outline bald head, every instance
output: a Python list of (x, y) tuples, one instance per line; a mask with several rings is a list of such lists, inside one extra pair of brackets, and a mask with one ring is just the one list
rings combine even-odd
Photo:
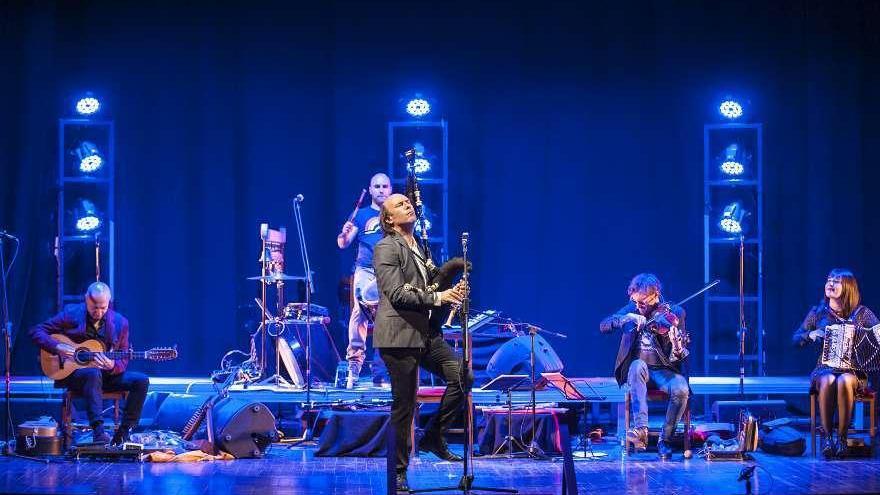
[(86, 308), (89, 315), (93, 321), (98, 321), (102, 319), (108, 310), (112, 297), (111, 291), (109, 286), (102, 282), (93, 282), (87, 289), (85, 295)]
[(391, 181), (387, 175), (383, 173), (378, 173), (371, 177), (369, 191), (371, 196), (373, 205), (380, 208), (384, 202), (392, 193)]

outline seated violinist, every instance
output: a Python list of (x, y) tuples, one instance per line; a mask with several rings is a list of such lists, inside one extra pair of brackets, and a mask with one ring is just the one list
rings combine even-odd
[(664, 391), (669, 397), (665, 421), (658, 444), (658, 453), (661, 459), (671, 458), (670, 441), (685, 410), (689, 395), (688, 382), (682, 371), (682, 361), (687, 354), (685, 324), (685, 312), (681, 307), (663, 303), (661, 283), (655, 274), (644, 273), (634, 276), (628, 287), (629, 303), (612, 315), (600, 321), (601, 333), (609, 333), (616, 329), (623, 330), (615, 365), (614, 374), (619, 385), (629, 384), (632, 401), (633, 426), (626, 434), (627, 447), (631, 443), (636, 451), (644, 451), (647, 445), (648, 425), (647, 391), (649, 386)]

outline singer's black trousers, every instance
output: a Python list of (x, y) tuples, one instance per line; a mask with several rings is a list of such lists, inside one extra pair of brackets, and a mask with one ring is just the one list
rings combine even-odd
[(419, 383), (419, 366), (423, 367), (430, 372), (443, 378), (447, 385), (436, 417), (427, 430), (426, 435), (442, 435), (447, 431), (460, 409), (465, 397), (464, 389), (461, 380), (461, 363), (450, 346), (444, 340), (440, 334), (429, 339), (425, 348), (380, 348), (380, 354), (386, 365), (390, 377), (392, 397), (391, 424), (395, 429), (396, 447), (396, 468), (398, 473), (406, 471), (409, 461), (409, 453), (411, 449), (410, 436)]

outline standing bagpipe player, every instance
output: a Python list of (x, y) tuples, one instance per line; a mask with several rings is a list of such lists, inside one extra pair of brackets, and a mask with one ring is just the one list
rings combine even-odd
[[(413, 201), (401, 194), (394, 194), (385, 201), (380, 211), (380, 224), (385, 235), (374, 247), (373, 263), (380, 294), (373, 335), (374, 343), (387, 367), (391, 381), (392, 402), (391, 421), (396, 435), (396, 484), (399, 491), (408, 490), (407, 473), (410, 445), (410, 433), (416, 402), (420, 367), (442, 377), (447, 385), (435, 420), (428, 426), (419, 446), (420, 450), (431, 452), (444, 460), (456, 462), (463, 459), (449, 450), (444, 436), (465, 400), (461, 362), (444, 338), (440, 328), (449, 305), (460, 305), (467, 294), (466, 284), (460, 282), (452, 286), (454, 278), (465, 268), (462, 259), (452, 260), (439, 268), (434, 265), (427, 245), (427, 238), (423, 233), (421, 245), (415, 238), (417, 216)], [(413, 194), (416, 204), (420, 204), (417, 188)]]

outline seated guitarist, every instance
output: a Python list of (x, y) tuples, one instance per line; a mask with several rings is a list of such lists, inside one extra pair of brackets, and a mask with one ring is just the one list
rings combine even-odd
[[(69, 389), (85, 398), (87, 415), (93, 431), (93, 442), (117, 445), (129, 440), (131, 430), (138, 425), (149, 384), (149, 378), (141, 372), (126, 371), (128, 359), (111, 360), (102, 354), (98, 354), (92, 367), (78, 369), (69, 376), (54, 383), (56, 387)], [(129, 346), (129, 324), (126, 318), (110, 308), (111, 291), (109, 286), (101, 282), (95, 282), (89, 286), (85, 294), (85, 303), (67, 305), (62, 312), (50, 319), (33, 327), (29, 332), (31, 339), (42, 349), (65, 358), (73, 357), (74, 348), (68, 344), (58, 342), (49, 335), (62, 334), (78, 343), (93, 339), (102, 342), (107, 350), (127, 350)], [(128, 395), (121, 424), (111, 439), (103, 427), (102, 412), (102, 391), (127, 391)]]

